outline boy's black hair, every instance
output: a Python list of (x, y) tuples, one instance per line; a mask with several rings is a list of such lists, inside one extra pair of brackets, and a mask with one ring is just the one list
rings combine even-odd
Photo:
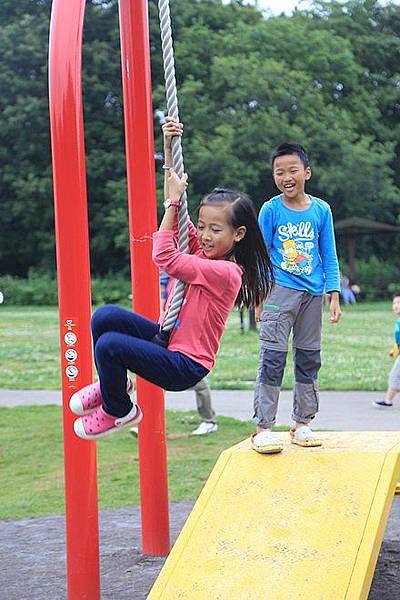
[(291, 155), (297, 155), (303, 164), (304, 168), (311, 166), (307, 152), (304, 147), (299, 144), (295, 142), (286, 142), (279, 145), (273, 152), (271, 158), (271, 165), (273, 170), (275, 159), (282, 156)]
[(221, 188), (215, 188), (201, 200), (200, 208), (205, 205), (226, 204), (231, 205), (231, 226), (235, 229), (241, 226), (246, 226), (246, 233), (240, 241), (235, 243), (226, 259), (232, 257), (243, 269), (242, 285), (235, 302), (236, 306), (249, 308), (257, 306), (263, 302), (272, 288), (274, 282), (273, 267), (258, 222), (254, 207), (251, 200), (246, 194), (229, 189)]
[(400, 297), (400, 290), (399, 290), (392, 295), (392, 300), (393, 300), (398, 297)]

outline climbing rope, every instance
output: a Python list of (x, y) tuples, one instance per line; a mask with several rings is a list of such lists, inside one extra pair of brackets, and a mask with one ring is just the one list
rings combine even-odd
[[(170, 13), (169, 0), (159, 0), (158, 2), (161, 36), (162, 50), (164, 67), (167, 114), (174, 117), (179, 121), (177, 90), (175, 73), (174, 56)], [(153, 340), (162, 345), (167, 346), (169, 336), (177, 320), (184, 297), (185, 282), (178, 281), (175, 287), (174, 294), (161, 330), (157, 340)], [(178, 237), (179, 247), (182, 252), (188, 252), (189, 241), (188, 236), (188, 220), (187, 195), (185, 191), (181, 198), (181, 202), (178, 214)], [(179, 178), (184, 174), (183, 151), (180, 137), (176, 137), (172, 139), (172, 149), (173, 167)]]

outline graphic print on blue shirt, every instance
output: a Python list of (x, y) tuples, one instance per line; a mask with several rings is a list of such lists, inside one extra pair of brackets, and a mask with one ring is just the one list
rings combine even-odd
[(282, 243), (282, 247), (278, 249), (282, 256), (281, 268), (290, 273), (311, 275), (313, 264), (313, 253), (315, 233), (311, 221), (302, 221), (295, 225), (290, 221), (286, 224), (278, 227), (278, 239)]

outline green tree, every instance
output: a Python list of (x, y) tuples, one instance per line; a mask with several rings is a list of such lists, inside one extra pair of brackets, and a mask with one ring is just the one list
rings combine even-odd
[(2, 116), (0, 123), (0, 160), (2, 215), (0, 222), (0, 268), (3, 273), (25, 273), (28, 265), (36, 265), (52, 244), (52, 219), (49, 204), (51, 199), (50, 161), (48, 134), (47, 88), (45, 58), (48, 31), (47, 19), (49, 4), (39, 6), (31, 2), (17, 3), (2, 1), (0, 11), (0, 43), (2, 50), (2, 59), (0, 65), (0, 112)]
[[(397, 161), (400, 143), (398, 122), (400, 106), (399, 90), (400, 6), (390, 4), (382, 7), (374, 0), (351, 0), (347, 2), (317, 2), (310, 10), (264, 19), (261, 13), (237, 0), (226, 5), (220, 0), (171, 0), (180, 114), (185, 124), (184, 151), (186, 168), (190, 175), (189, 203), (193, 214), (200, 196), (216, 185), (234, 186), (249, 192), (258, 206), (275, 192), (268, 159), (274, 146), (287, 139), (297, 139), (309, 149), (314, 170), (309, 191), (331, 202), (336, 218), (359, 215), (394, 223), (399, 217), (400, 182)], [(54, 233), (47, 91), (47, 47), (51, 0), (3, 0), (0, 4), (0, 43), (3, 51), (0, 66), (0, 174), (2, 213), (0, 221), (0, 272), (25, 275), (30, 268), (54, 272)], [(124, 144), (117, 1), (90, 0), (86, 6), (83, 58), (83, 84), (92, 265), (92, 273), (129, 272)], [(161, 47), (156, 0), (149, 0), (150, 30), (154, 109), (165, 108)], [(400, 267), (400, 241), (377, 239), (361, 245), (365, 258), (389, 256)], [(155, 151), (162, 152), (161, 128), (155, 118)], [(159, 203), (162, 195), (162, 171), (157, 169)]]

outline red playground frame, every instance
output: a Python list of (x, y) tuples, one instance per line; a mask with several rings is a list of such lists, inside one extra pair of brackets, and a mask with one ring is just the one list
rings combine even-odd
[[(81, 440), (73, 433), (73, 416), (68, 406), (70, 397), (75, 391), (92, 381), (92, 354), (90, 328), (91, 305), (89, 246), (81, 73), (82, 41), (85, 0), (53, 0), (49, 44), (49, 94), (58, 278), (62, 382), (66, 505), (67, 581), (68, 600), (100, 600), (96, 448), (95, 443)], [(157, 319), (159, 310), (159, 291), (158, 272), (151, 259), (151, 235), (157, 226), (155, 192), (152, 101), (147, 0), (120, 0), (119, 9), (124, 108), (132, 282), (132, 290), (135, 310), (148, 318)], [(165, 556), (170, 550), (164, 396), (162, 390), (138, 378), (137, 393), (145, 418), (140, 427), (139, 452), (142, 524), (142, 552), (147, 555)], [(141, 173), (140, 182), (135, 176), (135, 172)]]

